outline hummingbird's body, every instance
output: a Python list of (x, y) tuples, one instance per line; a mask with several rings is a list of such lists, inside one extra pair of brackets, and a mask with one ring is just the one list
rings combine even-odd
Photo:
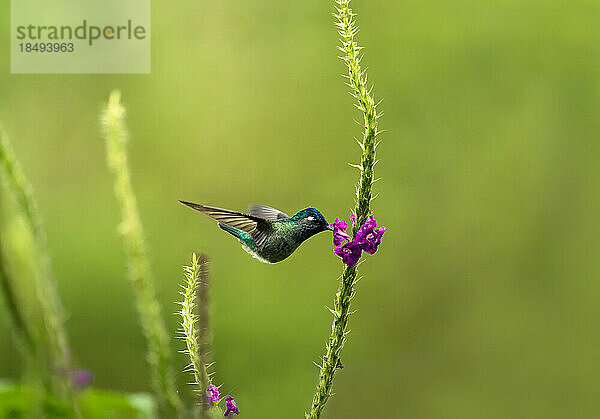
[(180, 202), (205, 214), (218, 221), (219, 227), (236, 237), (240, 242), (243, 248), (254, 257), (262, 262), (269, 263), (275, 263), (283, 260), (292, 254), (302, 242), (319, 232), (332, 229), (320, 212), (314, 208), (307, 208), (290, 217), (284, 213), (270, 207), (255, 205), (250, 206), (248, 214), (181, 201)]

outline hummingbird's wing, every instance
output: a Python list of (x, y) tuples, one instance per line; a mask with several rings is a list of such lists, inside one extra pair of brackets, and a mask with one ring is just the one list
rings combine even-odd
[(252, 237), (257, 246), (260, 246), (266, 238), (268, 233), (272, 230), (271, 222), (265, 219), (253, 215), (249, 215), (225, 209), (197, 204), (189, 202), (181, 201), (179, 202), (207, 215), (220, 223), (225, 224), (236, 229), (249, 233)]
[(274, 208), (266, 206), (253, 204), (254, 205), (250, 205), (248, 210), (250, 215), (260, 218), (273, 221), (291, 218), (288, 215)]

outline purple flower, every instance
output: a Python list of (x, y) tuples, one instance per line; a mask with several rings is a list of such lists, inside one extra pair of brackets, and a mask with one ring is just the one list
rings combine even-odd
[(92, 372), (85, 370), (73, 370), (70, 374), (71, 383), (76, 390), (82, 390), (88, 387), (92, 383), (93, 379)]
[(218, 402), (219, 398), (219, 392), (218, 387), (213, 384), (208, 385), (207, 393), (207, 398), (208, 402)]
[(234, 400), (230, 395), (226, 395), (226, 410), (224, 414), (225, 418), (226, 417), (230, 414), (229, 413), (239, 414), (239, 410)]
[(331, 224), (333, 227), (344, 231), (346, 230), (347, 226), (346, 222), (338, 217), (337, 216), (335, 222)]
[(350, 239), (350, 236), (346, 232), (347, 225), (343, 219), (336, 217), (336, 221), (330, 225), (333, 227), (333, 241), (335, 246), (339, 246), (344, 240)]
[(342, 258), (343, 263), (347, 265), (352, 265), (356, 263), (360, 258), (362, 250), (361, 243), (353, 240), (347, 243), (343, 246), (339, 248), (334, 249), (335, 254)]
[(360, 228), (356, 236), (356, 240), (364, 251), (369, 254), (374, 254), (377, 250), (378, 247), (381, 242), (381, 236), (385, 233), (386, 229), (385, 227), (381, 227), (376, 230), (377, 224), (372, 215), (370, 215), (365, 223)]

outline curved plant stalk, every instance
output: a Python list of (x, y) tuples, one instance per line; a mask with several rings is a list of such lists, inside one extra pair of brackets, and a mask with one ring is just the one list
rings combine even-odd
[[(214, 403), (209, 403), (207, 396), (208, 387), (211, 383), (210, 375), (207, 371), (207, 366), (203, 357), (203, 346), (206, 347), (206, 343), (201, 340), (197, 325), (207, 322), (201, 318), (208, 313), (208, 307), (201, 307), (207, 303), (200, 299), (199, 309), (200, 317), (193, 312), (197, 302), (197, 297), (203, 287), (206, 288), (207, 268), (207, 256), (192, 254), (192, 264), (184, 268), (186, 280), (182, 293), (183, 301), (179, 303), (182, 309), (178, 313), (181, 317), (181, 339), (185, 340), (187, 349), (180, 352), (187, 354), (191, 360), (187, 369), (192, 373), (194, 380), (191, 384), (195, 386), (201, 408), (202, 417), (223, 416), (222, 410)], [(201, 293), (206, 295), (206, 289)]]
[(107, 147), (108, 164), (115, 177), (115, 194), (121, 207), (122, 219), (119, 230), (123, 237), (125, 251), (128, 261), (128, 274), (133, 286), (137, 312), (147, 344), (147, 360), (150, 366), (154, 391), (164, 412), (169, 415), (183, 416), (183, 405), (176, 388), (171, 362), (168, 333), (161, 315), (160, 305), (157, 299), (151, 274), (143, 231), (131, 182), (126, 150), (128, 135), (124, 120), (126, 111), (120, 102), (120, 93), (116, 91), (110, 95), (108, 104), (102, 116), (102, 120)]
[(204, 363), (207, 364), (211, 363), (210, 357), (211, 341), (212, 337), (210, 331), (210, 314), (208, 264), (208, 258), (204, 253), (197, 256), (199, 267), (199, 281), (196, 294), (198, 313), (198, 343), (200, 356)]
[[(342, 60), (346, 63), (348, 70), (347, 80), (352, 94), (357, 100), (356, 106), (363, 113), (364, 123), (364, 129), (363, 138), (360, 144), (362, 151), (361, 164), (356, 166), (360, 171), (360, 177), (356, 193), (356, 221), (352, 228), (351, 235), (354, 240), (359, 227), (365, 223), (369, 213), (372, 196), (373, 168), (376, 163), (375, 156), (378, 114), (376, 110), (376, 105), (367, 86), (367, 80), (365, 72), (360, 67), (361, 56), (359, 47), (355, 40), (358, 28), (354, 19), (355, 15), (350, 8), (350, 0), (337, 0), (336, 24), (338, 28), (342, 44), (339, 48), (343, 53)], [(350, 313), (350, 307), (354, 292), (354, 287), (357, 276), (357, 264), (345, 266), (334, 301), (334, 307), (331, 311), (334, 317), (330, 336), (326, 346), (326, 350), (320, 370), (319, 382), (312, 403), (310, 411), (306, 414), (307, 418), (319, 418), (331, 393), (335, 371), (341, 364), (341, 353), (348, 331), (347, 327)]]
[(35, 275), (35, 280), (33, 285), (45, 328), (44, 339), (48, 348), (39, 348), (37, 355), (45, 358), (48, 368), (50, 390), (56, 395), (66, 400), (72, 400), (71, 384), (69, 378), (69, 360), (70, 354), (67, 337), (64, 325), (65, 317), (60, 299), (57, 290), (56, 282), (52, 271), (50, 257), (48, 253), (47, 242), (36, 201), (33, 196), (32, 188), (18, 162), (12, 147), (4, 130), (0, 126), (0, 164), (2, 175), (6, 180), (15, 197), (22, 215), (34, 237), (35, 251), (40, 257), (40, 274)]
[[(35, 341), (31, 332), (30, 327), (21, 312), (17, 296), (13, 286), (16, 282), (9, 275), (4, 265), (4, 256), (1, 248), (0, 250), (0, 294), (3, 294), (5, 299), (6, 304), (15, 329), (18, 336), (26, 346), (28, 351), (34, 352), (36, 347)], [(0, 246), (1, 244), (1, 233), (0, 231)]]

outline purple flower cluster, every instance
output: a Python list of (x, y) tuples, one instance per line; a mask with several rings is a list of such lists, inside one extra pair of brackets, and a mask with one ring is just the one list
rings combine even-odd
[[(386, 227), (377, 228), (377, 222), (370, 214), (365, 223), (359, 229), (354, 240), (346, 232), (347, 225), (344, 220), (337, 217), (335, 222), (331, 224), (333, 228), (333, 241), (335, 246), (334, 253), (342, 258), (343, 263), (347, 265), (353, 265), (359, 260), (363, 250), (369, 254), (374, 254), (381, 242), (381, 238), (386, 231)], [(350, 218), (353, 225), (356, 218), (353, 213)], [(350, 240), (341, 247), (336, 247), (346, 240)]]
[(226, 410), (224, 414), (225, 418), (226, 417), (231, 413), (235, 414), (239, 414), (239, 410), (234, 400), (230, 395), (226, 395), (225, 402), (226, 400)]
[(378, 247), (381, 242), (381, 238), (386, 231), (386, 227), (383, 226), (377, 229), (377, 223), (373, 216), (369, 215), (368, 219), (362, 227), (358, 230), (356, 237), (356, 241), (360, 243), (362, 247), (362, 250), (371, 255), (376, 252)]
[[(225, 417), (229, 416), (230, 413), (235, 414), (239, 414), (239, 409), (236, 404), (235, 401), (231, 395), (226, 395), (225, 399), (226, 405), (226, 410), (224, 414)], [(206, 396), (208, 403), (212, 402), (217, 403), (219, 402), (219, 395), (220, 395), (218, 387), (213, 384), (210, 384), (207, 389)]]
[(208, 402), (218, 402), (219, 400), (219, 391), (218, 387), (213, 384), (208, 385), (207, 394), (207, 398)]

